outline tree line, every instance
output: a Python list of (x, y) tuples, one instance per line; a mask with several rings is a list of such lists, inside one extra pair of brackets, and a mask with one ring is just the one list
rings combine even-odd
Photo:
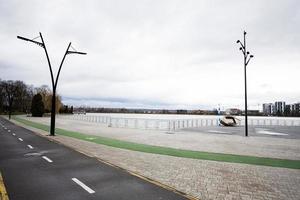
[[(10, 80), (0, 80), (0, 114), (8, 114), (10, 119), (12, 114), (20, 114), (22, 113), (31, 114), (34, 116), (41, 116), (45, 113), (51, 113), (51, 105), (52, 93), (50, 89), (46, 84), (40, 87), (35, 87), (32, 85), (26, 85), (23, 81), (17, 80), (16, 81)], [(56, 112), (65, 113), (73, 113), (73, 107), (69, 107), (62, 104), (61, 100), (61, 96), (56, 95)]]

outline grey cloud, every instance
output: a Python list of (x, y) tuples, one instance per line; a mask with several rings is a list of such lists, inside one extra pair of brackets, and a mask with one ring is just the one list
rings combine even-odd
[[(107, 105), (133, 105), (177, 107), (191, 106), (214, 107), (220, 102), (229, 106), (243, 104), (243, 80), (242, 55), (234, 41), (242, 38), (242, 32), (245, 28), (248, 32), (249, 49), (256, 56), (249, 66), (249, 91), (253, 98), (253, 104), (264, 101), (260, 94), (268, 89), (270, 98), (275, 99), (286, 95), (286, 102), (299, 96), (298, 88), (299, 82), (294, 76), (299, 72), (299, 38), (300, 6), (297, 0), (259, 1), (177, 1), (58, 1), (13, 1), (0, 2), (0, 43), (0, 58), (1, 79), (21, 79), (28, 83), (40, 85), (50, 83), (49, 71), (44, 53), (39, 47), (16, 40), (16, 34), (34, 38), (40, 30), (44, 35), (55, 72), (56, 71), (67, 45), (71, 41), (75, 48), (87, 52), (88, 56), (68, 56), (64, 65), (59, 83), (59, 92), (74, 102), (90, 102)], [(285, 73), (291, 78), (281, 78)], [(266, 82), (269, 87), (262, 87)]]

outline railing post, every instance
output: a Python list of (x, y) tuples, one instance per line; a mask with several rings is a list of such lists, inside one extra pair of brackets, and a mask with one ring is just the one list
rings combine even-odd
[(109, 122), (108, 126), (111, 127), (112, 127), (112, 120), (110, 116), (109, 118)]
[(174, 119), (173, 124), (173, 128), (175, 132), (176, 130), (176, 121)]

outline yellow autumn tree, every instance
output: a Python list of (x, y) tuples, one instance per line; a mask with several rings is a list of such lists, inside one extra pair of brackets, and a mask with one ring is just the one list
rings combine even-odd
[[(36, 87), (36, 92), (40, 94), (41, 94), (42, 98), (45, 108), (45, 113), (47, 113), (51, 112), (52, 100), (52, 93), (50, 89), (47, 85), (42, 85), (41, 87), (37, 88)], [(56, 95), (56, 112), (57, 114), (62, 106), (61, 97), (60, 95)]]

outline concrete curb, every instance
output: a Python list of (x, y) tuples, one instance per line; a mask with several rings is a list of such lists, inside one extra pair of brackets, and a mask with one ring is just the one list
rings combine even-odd
[(5, 187), (4, 180), (3, 180), (1, 172), (0, 173), (0, 200), (9, 200), (9, 198)]

